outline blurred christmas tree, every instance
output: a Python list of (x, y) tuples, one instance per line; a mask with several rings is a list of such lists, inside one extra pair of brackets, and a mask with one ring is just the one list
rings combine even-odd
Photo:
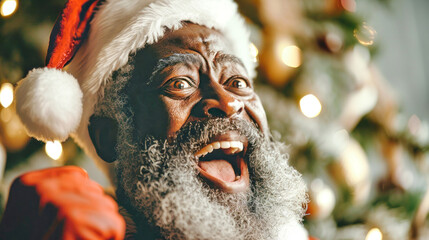
[[(429, 159), (428, 126), (415, 115), (404, 118), (399, 110), (401, 106), (384, 78), (375, 65), (373, 59), (382, 43), (376, 41), (376, 31), (357, 13), (355, 0), (237, 0), (241, 11), (247, 18), (252, 31), (252, 52), (259, 63), (259, 76), (256, 81), (257, 89), (264, 104), (274, 136), (288, 144), (291, 163), (304, 175), (309, 187), (310, 202), (305, 224), (311, 235), (321, 239), (399, 239), (429, 239), (429, 226), (427, 222), (429, 209), (429, 196), (426, 176), (429, 171)], [(30, 170), (33, 156), (44, 152), (43, 143), (28, 138), (14, 112), (13, 87), (31, 68), (43, 66), (50, 31), (57, 15), (64, 4), (64, 0), (27, 1), (1, 0), (0, 41), (0, 78), (1, 84), (0, 101), (0, 178), (3, 172), (1, 165), (5, 167), (5, 175), (24, 165)], [(52, 143), (46, 144), (46, 151), (53, 159), (60, 158), (60, 162), (45, 164), (52, 165), (75, 164), (83, 155), (71, 140), (62, 144)], [(391, 0), (379, 0), (372, 3), (388, 8)]]
[(0, 122), (0, 199), (1, 203), (0, 210), (3, 208), (10, 183), (17, 175), (29, 170), (61, 165), (79, 163), (84, 156), (82, 152), (73, 141), (69, 140), (63, 143), (55, 142), (49, 142), (45, 144), (29, 137), (18, 118), (15, 111), (14, 90), (18, 81), (24, 77), (31, 69), (44, 66), (44, 61), (48, 46), (49, 36), (55, 20), (65, 4), (65, 0), (47, 0), (42, 2), (34, 1), (0, 0), (0, 7)]
[[(275, 134), (289, 145), (291, 163), (303, 174), (308, 183), (310, 200), (305, 224), (311, 235), (323, 239), (429, 239), (427, 217), (429, 200), (426, 191), (426, 174), (428, 170), (428, 127), (415, 115), (404, 121), (395, 95), (373, 62), (381, 43), (376, 41), (377, 32), (356, 12), (356, 0), (280, 0), (256, 1), (240, 0), (239, 4), (243, 12), (253, 24), (255, 58), (260, 64), (258, 89), (264, 104), (271, 127)], [(371, 2), (389, 8), (390, 1)]]

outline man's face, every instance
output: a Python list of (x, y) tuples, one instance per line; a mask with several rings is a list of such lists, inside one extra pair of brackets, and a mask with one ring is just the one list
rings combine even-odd
[[(149, 135), (164, 138), (174, 138), (177, 132), (187, 123), (212, 118), (220, 118), (241, 119), (255, 124), (264, 133), (268, 132), (265, 113), (260, 101), (253, 88), (253, 84), (240, 60), (232, 54), (224, 37), (217, 31), (196, 24), (188, 24), (179, 30), (168, 32), (156, 43), (147, 47), (135, 56), (135, 68), (132, 74), (134, 82), (139, 82), (136, 87), (131, 89), (132, 103), (135, 109), (135, 126), (140, 137)], [(200, 159), (197, 165), (201, 175), (205, 180), (227, 192), (238, 192), (248, 189), (249, 179), (246, 162), (242, 157), (247, 147), (247, 140), (235, 132), (226, 132), (215, 137), (199, 151), (195, 153)]]
[(185, 124), (192, 121), (215, 117), (241, 118), (256, 123), (263, 132), (268, 132), (265, 113), (259, 99), (253, 89), (253, 84), (240, 60), (232, 54), (224, 37), (217, 31), (196, 24), (188, 24), (181, 29), (167, 33), (156, 43), (147, 47), (136, 56), (136, 69), (133, 73), (134, 77), (147, 77), (150, 72), (148, 81), (143, 80), (149, 85), (137, 91), (145, 91), (136, 119), (138, 130), (144, 135), (148, 133), (160, 137), (172, 137)]
[(285, 228), (296, 229), (303, 214), (302, 204), (306, 201), (305, 186), (298, 172), (288, 165), (287, 157), (281, 152), (282, 144), (272, 141), (268, 136), (268, 129), (264, 111), (244, 68), (239, 60), (230, 53), (227, 43), (219, 32), (189, 23), (179, 30), (169, 32), (155, 44), (146, 47), (137, 53), (130, 64), (119, 71), (114, 81), (127, 84), (123, 91), (127, 96), (118, 96), (122, 111), (115, 116), (120, 120), (116, 150), (118, 154), (115, 163), (118, 202), (131, 212), (139, 228), (147, 228), (144, 233), (156, 232), (154, 238), (173, 239), (276, 239)]

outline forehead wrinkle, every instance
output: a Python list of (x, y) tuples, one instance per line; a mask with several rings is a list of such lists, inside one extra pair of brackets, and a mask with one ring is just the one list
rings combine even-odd
[(159, 59), (155, 66), (147, 83), (147, 85), (150, 85), (153, 81), (155, 76), (163, 70), (168, 67), (173, 66), (180, 64), (182, 64), (188, 67), (191, 65), (201, 64), (199, 58), (194, 54), (187, 53), (185, 54), (179, 53), (175, 53), (167, 57)]

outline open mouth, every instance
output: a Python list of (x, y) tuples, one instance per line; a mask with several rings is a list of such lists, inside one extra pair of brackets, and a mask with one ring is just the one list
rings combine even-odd
[(214, 140), (200, 149), (195, 155), (198, 159), (198, 165), (197, 167), (200, 172), (200, 175), (213, 185), (220, 188), (226, 192), (235, 193), (247, 190), (249, 183), (249, 177), (247, 164), (244, 158), (246, 150), (247, 141), (239, 140), (221, 140), (217, 137), (218, 140)]

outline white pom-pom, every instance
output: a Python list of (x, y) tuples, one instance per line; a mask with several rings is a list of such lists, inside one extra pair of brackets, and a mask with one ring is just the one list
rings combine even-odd
[(16, 91), (16, 104), (17, 112), (29, 134), (37, 139), (45, 141), (58, 140), (66, 140), (70, 134), (76, 130), (80, 123), (82, 112), (82, 92), (77, 80), (70, 74), (57, 69), (44, 67), (32, 70), (19, 84)]

